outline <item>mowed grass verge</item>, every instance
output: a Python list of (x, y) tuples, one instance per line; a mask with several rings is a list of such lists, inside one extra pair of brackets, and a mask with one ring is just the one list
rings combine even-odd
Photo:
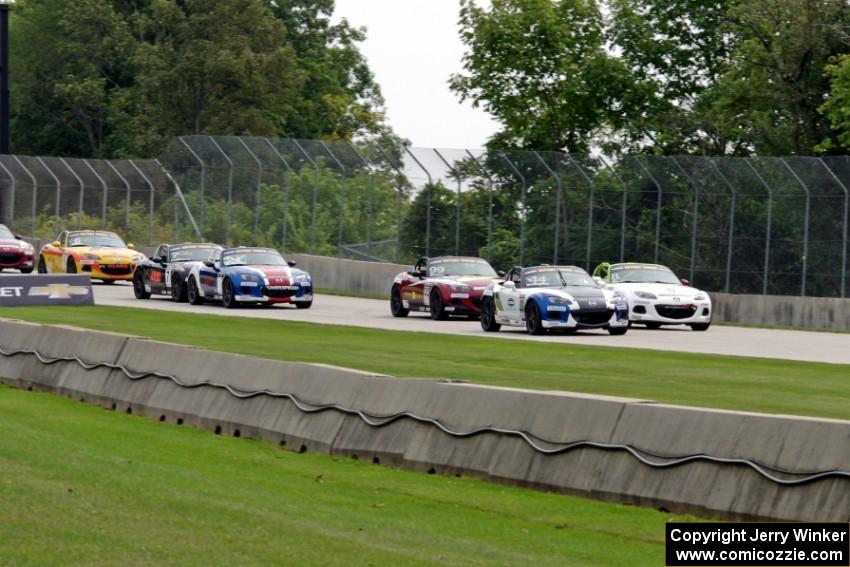
[(325, 455), (299, 454), (256, 441), (217, 436), (207, 432), (123, 414), (48, 394), (22, 391), (0, 386), (0, 552), (4, 564), (180, 565), (662, 565), (665, 521), (688, 519), (656, 511), (492, 484), (478, 480), (413, 473)]
[(0, 308), (0, 316), (45, 323), (69, 324), (92, 329), (140, 335), (160, 340), (273, 359), (332, 364), (402, 377), (448, 378), (500, 386), (569, 391), (649, 399), (667, 403), (738, 410), (850, 419), (850, 366), (820, 363), (572, 345), (567, 337), (560, 343), (538, 343), (423, 333), (374, 330), (362, 328), (200, 314), (182, 314), (127, 308), (99, 306), (91, 308)]

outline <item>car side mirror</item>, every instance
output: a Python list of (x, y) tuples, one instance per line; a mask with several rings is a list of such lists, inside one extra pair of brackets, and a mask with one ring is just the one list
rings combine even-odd
[(514, 281), (507, 281), (502, 285), (507, 289), (516, 289), (516, 285)]
[(291, 267), (295, 267), (297, 264), (297, 262), (293, 261), (287, 261), (288, 266)]
[(51, 243), (51, 246), (56, 247), (60, 247), (61, 245), (61, 244), (58, 240)]
[(167, 264), (168, 262), (167, 257), (165, 256), (161, 256), (155, 261), (157, 261), (161, 264)]
[(23, 240), (23, 237), (20, 235), (14, 234), (16, 235), (13, 235), (15, 239), (19, 240)]
[(127, 246), (130, 249), (134, 249), (135, 247), (133, 243), (128, 243)]
[(497, 272), (496, 272), (499, 277), (504, 277), (506, 273), (504, 270), (497, 270)]
[(208, 260), (203, 262), (206, 267), (214, 268), (215, 267), (215, 263), (212, 261)]
[(689, 280), (685, 279), (681, 279), (680, 281), (683, 286), (690, 286), (690, 284)]
[(594, 277), (593, 278), (594, 282), (598, 284), (599, 286), (603, 286), (606, 284), (605, 280), (600, 277), (596, 276)]

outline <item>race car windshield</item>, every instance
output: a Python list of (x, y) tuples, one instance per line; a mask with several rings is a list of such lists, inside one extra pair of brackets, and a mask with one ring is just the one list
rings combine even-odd
[(0, 238), (7, 239), (14, 239), (14, 235), (6, 226), (2, 225), (0, 225)]
[(471, 276), (494, 277), (498, 276), (491, 266), (485, 262), (465, 261), (440, 261), (429, 264), (428, 269), (428, 275), (437, 277), (446, 276)]
[(591, 277), (585, 272), (576, 270), (561, 270), (551, 269), (544, 271), (534, 271), (523, 275), (523, 283), (522, 287), (564, 287), (569, 286), (592, 287), (598, 287)]
[(283, 257), (279, 254), (271, 252), (233, 252), (223, 256), (222, 261), (224, 266), (257, 265), (286, 266), (287, 264)]
[(98, 234), (92, 233), (90, 234), (71, 234), (68, 239), (68, 245), (72, 247), (81, 246), (111, 247), (122, 248), (126, 248), (126, 245), (121, 238), (114, 234)]
[(656, 268), (628, 268), (611, 270), (611, 281), (614, 283), (650, 283), (679, 284), (680, 282), (674, 273), (667, 268), (661, 267)]
[(192, 247), (190, 248), (184, 248), (172, 249), (170, 256), (172, 262), (204, 261), (213, 259), (220, 249), (213, 247)]

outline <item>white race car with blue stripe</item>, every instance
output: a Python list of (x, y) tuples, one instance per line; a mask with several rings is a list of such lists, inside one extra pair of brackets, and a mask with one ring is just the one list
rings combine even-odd
[(491, 284), (484, 293), (481, 310), (481, 325), (484, 330), (490, 332), (498, 331), (502, 325), (525, 327), (529, 334), (540, 334), (553, 329), (572, 331), (580, 329), (606, 329), (611, 335), (622, 335), (628, 331), (628, 304), (625, 295), (597, 284), (587, 272), (575, 266), (554, 266), (543, 265), (526, 268), (515, 267), (506, 275), (505, 280)]

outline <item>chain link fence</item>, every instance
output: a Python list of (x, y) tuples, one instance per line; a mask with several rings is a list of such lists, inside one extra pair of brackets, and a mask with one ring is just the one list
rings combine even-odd
[(152, 245), (163, 241), (208, 240), (225, 244), (268, 245), (288, 251), (407, 263), (422, 255), (457, 254), (483, 256), (502, 269), (518, 264), (569, 263), (590, 269), (602, 261), (661, 262), (704, 289), (741, 293), (845, 297), (848, 291), (847, 247), (850, 157), (735, 158), (628, 156), (618, 158), (550, 152), (458, 150), (330, 141), (220, 136), (188, 136), (175, 139), (158, 160), (90, 160), (0, 155), (0, 184), (10, 197), (4, 201), (15, 231), (46, 239), (67, 228), (109, 228), (133, 241)]

